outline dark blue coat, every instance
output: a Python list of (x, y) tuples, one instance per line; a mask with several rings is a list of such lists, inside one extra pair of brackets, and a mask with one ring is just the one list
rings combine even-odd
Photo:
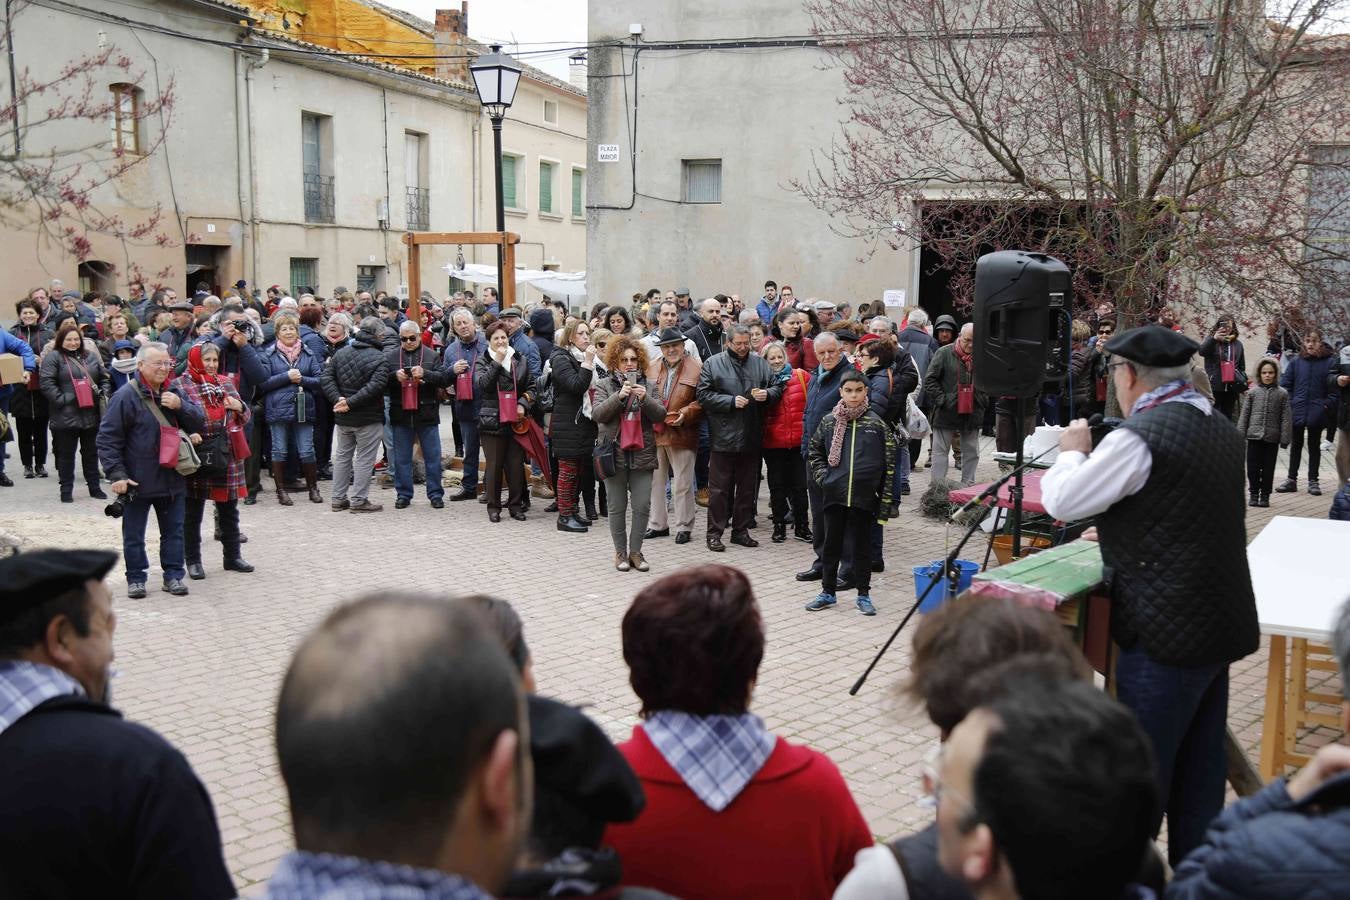
[(1322, 358), (1306, 358), (1300, 355), (1289, 360), (1280, 379), (1280, 385), (1288, 392), (1293, 413), (1293, 424), (1296, 428), (1306, 426), (1317, 428), (1331, 423), (1331, 414), (1335, 411), (1337, 399), (1328, 388), (1328, 376), (1334, 371), (1336, 360), (1334, 353)]
[(325, 360), (327, 355), (327, 342), (323, 336), (311, 327), (303, 324), (299, 326), (300, 340), (309, 351), (319, 360)]
[(804, 419), (803, 437), (801, 449), (804, 457), (807, 454), (809, 443), (820, 423), (833, 409), (840, 399), (840, 386), (843, 375), (853, 367), (842, 356), (834, 369), (827, 372), (821, 366), (814, 372), (808, 385)]
[(257, 390), (264, 404), (265, 419), (268, 423), (297, 421), (297, 396), (303, 387), (305, 396), (305, 422), (314, 423), (317, 415), (316, 399), (322, 392), (320, 381), (323, 365), (323, 356), (312, 353), (302, 339), (302, 349), (296, 364), (302, 377), (300, 385), (292, 384), (288, 374), (292, 365), (274, 345), (261, 355), (267, 376)]
[[(443, 350), (443, 366), (449, 377), (449, 386), (453, 389), (457, 379), (454, 369), (455, 363), (462, 360), (469, 364), (468, 372), (472, 378), (478, 358), (487, 353), (487, 344), (480, 331), (476, 333), (472, 342), (466, 344), (456, 336), (452, 336)], [(479, 405), (479, 398), (476, 390), (471, 400), (465, 401), (458, 397), (455, 398), (455, 417), (462, 420), (469, 419), (476, 422)]]
[(1168, 900), (1326, 900), (1347, 896), (1347, 874), (1350, 870), (1350, 774), (1342, 774), (1326, 782), (1297, 804), (1289, 798), (1284, 779), (1278, 779), (1259, 792), (1228, 807), (1212, 822), (1204, 842), (1179, 865), (1165, 895)]
[(0, 898), (86, 897), (220, 900), (237, 896), (223, 859), (221, 840), (210, 798), (183, 755), (150, 729), (123, 720), (116, 711), (82, 697), (66, 696), (42, 703), (0, 735), (0, 890)]
[[(99, 427), (96, 443), (100, 463), (111, 482), (129, 478), (137, 483), (138, 497), (148, 498), (182, 495), (185, 491), (185, 479), (172, 468), (163, 468), (159, 466), (160, 424), (146, 405), (146, 392), (138, 376), (114, 393)], [(188, 435), (205, 430), (204, 410), (185, 398), (177, 389), (170, 388), (183, 402), (178, 410), (161, 410), (170, 424), (177, 423)]]
[(220, 372), (224, 374), (239, 374), (238, 392), (245, 403), (255, 402), (257, 389), (268, 377), (268, 373), (262, 362), (262, 350), (247, 342), (241, 347), (237, 345), (229, 338), (222, 335), (212, 340), (221, 349)]

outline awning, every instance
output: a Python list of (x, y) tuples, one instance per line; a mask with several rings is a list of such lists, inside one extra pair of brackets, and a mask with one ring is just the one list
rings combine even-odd
[[(573, 299), (586, 297), (585, 272), (572, 273), (516, 268), (515, 273), (516, 285), (529, 285), (550, 296), (565, 296)], [(477, 263), (465, 265), (463, 269), (456, 269), (451, 263), (441, 267), (452, 276), (466, 282), (480, 284), (497, 284), (497, 266)]]

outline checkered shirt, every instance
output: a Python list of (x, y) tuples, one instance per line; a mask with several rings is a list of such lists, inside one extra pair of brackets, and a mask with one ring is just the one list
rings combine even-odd
[(752, 714), (698, 716), (676, 711), (665, 710), (653, 714), (641, 727), (661, 755), (699, 799), (713, 811), (720, 812), (732, 803), (763, 766), (774, 750), (777, 739), (765, 729), (762, 720)]
[(75, 679), (56, 668), (43, 664), (17, 660), (0, 661), (0, 734), (5, 731), (33, 709), (52, 698), (68, 695), (84, 695), (85, 691)]
[(296, 851), (284, 856), (269, 881), (266, 896), (269, 900), (491, 900), (490, 896), (472, 882), (459, 876), (438, 871), (346, 856)]

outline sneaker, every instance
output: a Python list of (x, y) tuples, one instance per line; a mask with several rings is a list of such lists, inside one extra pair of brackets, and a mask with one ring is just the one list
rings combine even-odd
[(381, 504), (371, 502), (367, 499), (350, 505), (350, 512), (354, 513), (372, 513), (382, 511), (383, 508)]
[(162, 585), (162, 590), (169, 593), (174, 596), (185, 596), (189, 594), (189, 590), (181, 579), (166, 579)]
[(1317, 479), (1309, 479), (1308, 483), (1307, 492), (1309, 495), (1316, 496), (1322, 495), (1319, 482)]
[(856, 605), (859, 611), (865, 616), (873, 616), (877, 613), (869, 595), (859, 595), (856, 599)]
[(1279, 486), (1275, 488), (1275, 493), (1292, 493), (1297, 492), (1297, 481), (1293, 478), (1286, 478)]
[(1249, 498), (1248, 507), (1259, 507), (1259, 495), (1255, 493), (1251, 493)]
[(35, 477), (34, 471), (31, 466), (24, 466), (24, 479), (31, 479)]
[(812, 601), (804, 607), (806, 611), (820, 611), (836, 605), (837, 601), (835, 595), (822, 592)]
[(35, 473), (37, 478), (48, 478), (49, 476), (47, 471), (43, 465), (38, 465), (35, 469)]
[(623, 572), (627, 572), (631, 570), (630, 558), (621, 553), (615, 553), (615, 567), (617, 571)]
[(629, 554), (629, 560), (633, 569), (640, 572), (645, 572), (649, 571), (649, 565), (641, 552), (637, 552)]
[(144, 599), (147, 595), (146, 582), (130, 582), (128, 585), (127, 595), (129, 599)]

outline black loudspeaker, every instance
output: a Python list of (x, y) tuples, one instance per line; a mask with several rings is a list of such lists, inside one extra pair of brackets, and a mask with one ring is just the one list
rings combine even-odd
[(1020, 251), (1001, 251), (980, 256), (976, 266), (974, 314), (974, 366), (976, 387), (992, 396), (1028, 398), (1038, 395), (1045, 382), (1061, 381), (1068, 375), (1071, 332), (1071, 281), (1069, 268), (1058, 259), (1039, 253)]

